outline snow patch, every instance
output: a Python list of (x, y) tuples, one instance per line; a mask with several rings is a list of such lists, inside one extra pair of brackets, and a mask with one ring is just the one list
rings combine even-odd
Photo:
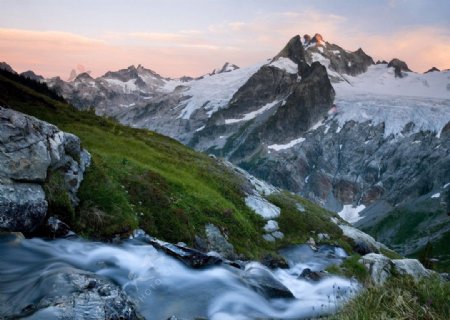
[(290, 59), (285, 57), (280, 57), (268, 65), (271, 66), (272, 66), (285, 71), (291, 74), (297, 74), (298, 72), (298, 65)]
[(231, 124), (243, 121), (248, 121), (252, 119), (270, 109), (279, 103), (280, 101), (277, 100), (270, 103), (268, 103), (259, 109), (255, 111), (248, 113), (243, 116), (243, 118), (237, 119), (227, 119), (225, 120), (225, 124)]
[(181, 104), (182, 109), (178, 118), (189, 119), (194, 112), (203, 106), (207, 112), (207, 115), (210, 116), (214, 113), (228, 104), (235, 93), (239, 88), (243, 86), (252, 75), (257, 72), (262, 65), (262, 63), (246, 68), (242, 68), (231, 71), (218, 74), (205, 76), (201, 79), (191, 81), (187, 83), (172, 81), (166, 84), (168, 90), (176, 85), (185, 85), (187, 89), (183, 94), (190, 97), (189, 99)]
[(437, 194), (434, 194), (430, 197), (433, 198), (438, 198), (442, 195), (439, 193), (435, 193)]
[(197, 132), (201, 131), (205, 128), (205, 124), (204, 126), (202, 126), (199, 128), (194, 131)]
[(348, 222), (353, 224), (362, 218), (359, 214), (360, 212), (366, 208), (365, 205), (360, 205), (356, 207), (353, 207), (353, 205), (344, 205), (343, 208), (338, 214), (341, 218)]
[(268, 148), (273, 150), (278, 151), (291, 148), (292, 147), (296, 145), (305, 141), (306, 139), (302, 137), (301, 138), (295, 139), (285, 144), (277, 144), (269, 145)]

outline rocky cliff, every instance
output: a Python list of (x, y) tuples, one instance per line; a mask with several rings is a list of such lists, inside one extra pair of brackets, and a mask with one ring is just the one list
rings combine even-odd
[(37, 119), (12, 110), (0, 107), (0, 166), (0, 230), (29, 232), (34, 230), (45, 221), (48, 208), (47, 196), (44, 191), (44, 186), (48, 181), (50, 175), (60, 175), (62, 179), (62, 184), (61, 188), (65, 189), (72, 206), (78, 205), (77, 191), (83, 178), (83, 174), (90, 161), (90, 156), (88, 152), (80, 147), (80, 140), (74, 135), (61, 131), (57, 127)]

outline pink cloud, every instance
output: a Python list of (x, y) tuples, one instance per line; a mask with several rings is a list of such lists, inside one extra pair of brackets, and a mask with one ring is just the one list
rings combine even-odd
[(110, 33), (94, 38), (86, 37), (71, 33), (48, 31), (50, 32), (10, 29), (0, 29), (0, 59), (9, 63), (18, 71), (33, 70), (45, 76), (54, 76), (59, 75), (66, 79), (71, 69), (81, 64), (95, 76), (101, 75), (109, 70), (116, 70), (134, 64), (141, 64), (165, 76), (177, 77), (184, 75), (198, 76), (205, 73), (227, 61), (243, 66), (252, 64), (274, 56), (293, 35), (308, 33), (321, 33), (327, 41), (338, 44), (347, 49), (354, 50), (361, 47), (376, 59), (390, 59), (396, 57), (405, 60), (414, 71), (424, 71), (433, 66), (440, 68), (449, 68), (450, 56), (450, 39), (447, 31), (434, 28), (418, 28), (400, 31), (384, 36), (364, 34), (348, 26), (349, 22), (345, 18), (310, 10), (300, 12), (283, 12), (259, 16), (251, 21), (230, 21), (216, 24), (202, 30), (182, 30), (178, 32), (146, 32)]

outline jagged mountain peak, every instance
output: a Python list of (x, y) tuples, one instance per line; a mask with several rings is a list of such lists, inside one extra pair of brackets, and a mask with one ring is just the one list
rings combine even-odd
[(84, 72), (79, 74), (75, 77), (74, 81), (92, 81), (94, 80), (90, 74), (88, 73), (90, 72)]
[(228, 62), (224, 62), (226, 63), (220, 68), (218, 68), (214, 69), (211, 73), (208, 74), (210, 75), (221, 74), (219, 73), (230, 72), (239, 69), (239, 66), (236, 65)]
[(281, 57), (288, 58), (298, 65), (298, 70), (301, 75), (309, 67), (306, 60), (305, 50), (300, 36), (297, 35), (292, 38), (289, 41), (285, 46), (271, 61), (274, 61)]

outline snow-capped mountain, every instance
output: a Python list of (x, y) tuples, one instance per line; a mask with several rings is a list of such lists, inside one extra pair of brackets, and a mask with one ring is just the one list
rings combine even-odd
[[(296, 36), (274, 57), (253, 66), (241, 68), (227, 63), (222, 67), (200, 78), (168, 79), (140, 66), (108, 73), (96, 79), (82, 73), (69, 83), (55, 78), (47, 82), (79, 108), (94, 107), (97, 113), (115, 118), (131, 126), (151, 129), (174, 138), (197, 149), (221, 156), (276, 185), (301, 194), (332, 210), (336, 211), (349, 220), (370, 231), (387, 243), (402, 245), (397, 250), (406, 253), (414, 253), (428, 241), (440, 241), (442, 234), (450, 231), (450, 222), (445, 217), (450, 207), (450, 71), (437, 71), (420, 74), (411, 71), (403, 60), (393, 59), (388, 63), (375, 62), (361, 49), (351, 52), (324, 40), (322, 36)], [(395, 230), (406, 214), (435, 228), (432, 235), (422, 231), (420, 223), (410, 228), (415, 229), (404, 239), (394, 238)], [(394, 215), (400, 218), (392, 222), (385, 219)]]

